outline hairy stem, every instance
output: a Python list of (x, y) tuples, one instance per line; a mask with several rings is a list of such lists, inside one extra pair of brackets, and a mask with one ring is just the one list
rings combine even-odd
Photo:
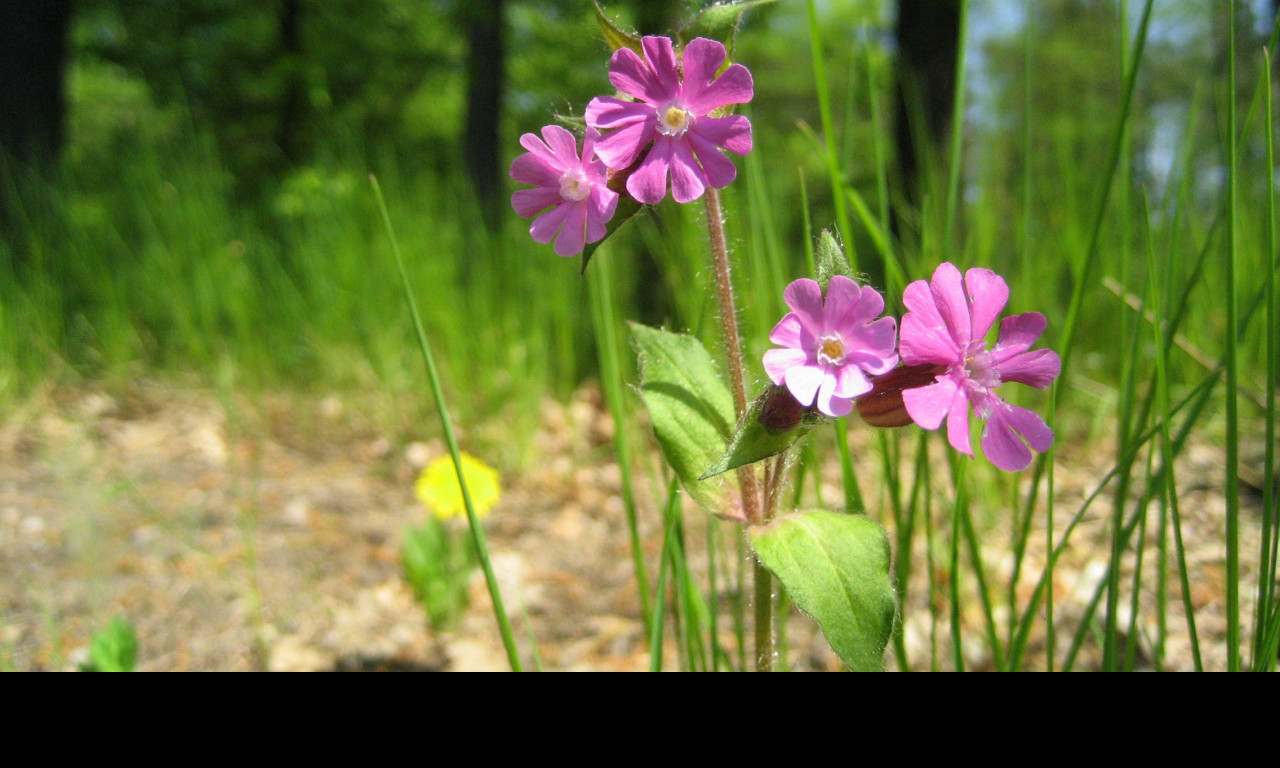
[[(745, 380), (729, 259), (718, 193), (714, 188), (708, 187), (704, 198), (706, 215), (720, 316), (737, 418), (741, 420), (747, 409)], [(757, 560), (754, 567), (755, 593), (755, 619), (756, 671), (768, 671), (772, 669), (773, 657), (773, 633), (771, 603), (772, 589), (772, 576)], [(738, 475), (743, 515), (750, 526), (764, 523), (759, 486), (755, 469), (749, 466), (738, 469)]]

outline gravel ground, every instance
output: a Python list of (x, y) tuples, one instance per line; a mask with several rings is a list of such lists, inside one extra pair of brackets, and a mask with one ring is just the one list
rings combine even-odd
[[(0, 425), (0, 669), (70, 670), (84, 659), (90, 636), (120, 614), (137, 629), (141, 670), (506, 670), (483, 579), (472, 579), (470, 608), (453, 632), (433, 633), (400, 574), (400, 533), (426, 514), (412, 494), (412, 479), (443, 446), (379, 433), (356, 404), (335, 396), (317, 398), (283, 395), (236, 398), (234, 407), (205, 390), (138, 384), (112, 396), (96, 390), (48, 393), (24, 403)], [(530, 449), (539, 458), (534, 469), (503, 479), (505, 494), (486, 523), (494, 562), (527, 664), (531, 625), (542, 667), (554, 670), (645, 670), (649, 665), (620, 494), (620, 473), (607, 448), (613, 431), (594, 391), (585, 387), (569, 404), (546, 403)], [(1225, 589), (1221, 449), (1197, 444), (1179, 466), (1180, 498), (1191, 573), (1191, 594), (1207, 668), (1225, 669), (1223, 599)], [(1104, 496), (1081, 519), (1054, 575), (1060, 657), (1106, 567), (1111, 499)], [(950, 666), (945, 573), (935, 573), (931, 600), (927, 573), (916, 570), (903, 608), (904, 640), (914, 667)], [(1059, 533), (1110, 466), (1106, 451), (1061, 439), (1055, 524)], [(803, 671), (841, 668), (807, 617), (793, 615), (788, 625), (789, 666)], [(994, 665), (971, 571), (964, 570), (962, 616), (966, 664), (980, 670)], [(1009, 526), (997, 515), (979, 516), (988, 583), (1003, 586), (1013, 578)], [(1247, 495), (1242, 522), (1243, 616), (1251, 616), (1260, 505)], [(1192, 668), (1176, 578), (1171, 580), (1166, 669)], [(1156, 594), (1143, 588), (1134, 656), (1140, 668), (1152, 664)], [(1044, 564), (1043, 521), (1039, 515), (1018, 584), (1019, 600), (1026, 601)], [(662, 545), (654, 511), (641, 492), (641, 535), (651, 568)], [(704, 513), (688, 509), (689, 552), (701, 552)], [(1031, 635), (1029, 666), (1044, 668), (1043, 620)], [(1100, 661), (1093, 643), (1085, 643), (1076, 667), (1094, 669)], [(1143, 568), (1155, 568), (1155, 525), (1151, 525)], [(834, 466), (823, 478), (825, 497), (838, 495)], [(916, 562), (925, 562), (924, 536), (916, 536)], [(935, 564), (946, 564), (946, 549), (934, 553)], [(1008, 621), (1008, 610), (996, 607), (997, 621)], [(1137, 560), (1125, 557), (1126, 578)]]

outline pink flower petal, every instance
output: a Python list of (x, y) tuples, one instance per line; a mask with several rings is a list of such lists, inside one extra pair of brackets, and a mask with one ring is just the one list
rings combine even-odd
[(852, 400), (835, 396), (836, 384), (835, 376), (827, 375), (823, 378), (817, 395), (816, 404), (819, 411), (830, 417), (843, 417), (852, 411)]
[(567, 130), (557, 125), (549, 125), (542, 128), (542, 134), (547, 145), (560, 161), (565, 169), (581, 166), (577, 149), (577, 138)]
[(603, 239), (607, 233), (607, 224), (613, 217), (618, 199), (618, 194), (602, 186), (595, 186), (588, 198), (588, 208), (586, 238), (586, 242), (593, 243)]
[(777, 348), (766, 351), (763, 357), (764, 367), (772, 382), (776, 385), (781, 385), (785, 381), (787, 372), (794, 367), (803, 365), (808, 362), (806, 353), (800, 349), (792, 348)]
[(721, 104), (715, 104), (707, 109), (697, 109), (695, 106), (700, 95), (715, 78), (717, 71), (727, 57), (726, 49), (720, 42), (700, 37), (689, 42), (684, 48), (682, 58), (684, 74), (682, 95), (685, 105), (691, 109), (698, 115), (703, 115)]
[(595, 157), (594, 147), (600, 136), (599, 131), (589, 125), (585, 132), (582, 145), (581, 162), (584, 167), (589, 166), (594, 170), (598, 168), (599, 171), (602, 175), (606, 169), (603, 167), (603, 163)]
[(652, 103), (657, 104), (668, 99), (679, 98), (681, 85), (678, 65), (672, 41), (669, 37), (645, 36), (641, 41), (646, 60), (654, 74), (655, 86), (651, 92), (658, 96)]
[(992, 369), (1002, 382), (1018, 382), (1042, 389), (1050, 385), (1060, 372), (1061, 364), (1059, 356), (1050, 349), (1040, 349), (1013, 356)]
[(799, 403), (806, 406), (812, 405), (818, 390), (826, 376), (826, 372), (816, 365), (804, 364), (790, 367), (785, 374), (785, 384)]
[(872, 390), (873, 386), (863, 371), (856, 365), (842, 365), (835, 374), (835, 386), (833, 392), (836, 396), (843, 398), (854, 398)]
[(946, 417), (959, 390), (956, 382), (948, 377), (944, 377), (927, 386), (907, 389), (902, 392), (903, 400), (908, 413), (916, 424), (927, 430), (937, 429)]
[(564, 223), (570, 212), (572, 205), (567, 203), (563, 203), (551, 209), (533, 221), (530, 228), (530, 233), (535, 241), (543, 244), (551, 242)]
[(569, 211), (564, 224), (555, 242), (554, 249), (559, 256), (570, 257), (582, 252), (584, 245), (584, 236), (588, 206), (580, 202), (568, 204)]
[(778, 346), (801, 349), (808, 345), (803, 341), (802, 330), (803, 326), (798, 316), (793, 313), (788, 313), (776, 324), (769, 337), (770, 341)]
[(609, 80), (619, 91), (643, 100), (651, 104), (656, 104), (670, 97), (671, 94), (655, 74), (649, 64), (631, 49), (624, 47), (615, 51), (611, 57), (609, 67)]
[(943, 262), (936, 269), (931, 282), (931, 290), (936, 307), (948, 333), (959, 350), (966, 350), (971, 340), (971, 324), (968, 301), (963, 288), (961, 274), (955, 266), (948, 262)]
[(902, 318), (899, 351), (904, 363), (908, 365), (930, 364), (951, 365), (963, 360), (963, 351), (957, 348), (953, 339), (947, 331), (936, 311), (932, 313), (934, 321), (930, 322), (929, 313), (910, 311)]
[(649, 122), (638, 122), (621, 127), (602, 137), (595, 146), (597, 156), (605, 162), (610, 169), (622, 169), (630, 167), (657, 134), (654, 124)]
[(687, 135), (696, 135), (717, 146), (741, 156), (748, 154), (752, 148), (752, 135), (750, 121), (741, 114), (718, 118), (700, 116), (690, 129)]
[(558, 189), (544, 186), (539, 188), (518, 190), (512, 194), (512, 204), (515, 211), (521, 218), (530, 218), (551, 206), (561, 204), (563, 200)]
[(562, 159), (555, 155), (542, 139), (531, 133), (521, 135), (520, 142), (521, 146), (525, 148), (531, 156), (540, 160), (548, 167), (556, 170), (562, 173), (567, 167)]
[(520, 155), (513, 160), (510, 170), (510, 175), (513, 180), (525, 184), (529, 184), (541, 187), (553, 187), (558, 191), (560, 179), (565, 170), (550, 165), (543, 157), (531, 152)]
[(941, 317), (938, 313), (937, 306), (929, 283), (924, 280), (917, 280), (910, 283), (904, 291), (903, 302), (908, 311), (918, 316), (922, 322), (931, 327), (943, 327)]
[(833, 417), (842, 417), (847, 415), (852, 412), (854, 405), (854, 400), (833, 395), (830, 399), (828, 407), (830, 411), (826, 414)]
[(867, 324), (857, 327), (851, 335), (845, 335), (846, 340), (852, 349), (846, 358), (871, 375), (884, 375), (898, 364), (898, 356), (895, 351), (896, 331), (896, 321), (890, 317), (884, 317)]
[(983, 340), (1007, 302), (1009, 293), (1007, 284), (1000, 276), (988, 269), (975, 268), (967, 271), (965, 278), (965, 286), (968, 295), (971, 317), (970, 340)]
[[(628, 179), (626, 186), (629, 193), (640, 203), (653, 205), (659, 203), (666, 196), (668, 169), (672, 161), (673, 143), (669, 137), (660, 136), (654, 143), (652, 148), (644, 160)], [(597, 151), (602, 154), (603, 145)]]
[(1000, 402), (987, 419), (981, 440), (984, 456), (996, 466), (1007, 471), (1018, 471), (1025, 468), (1030, 464), (1032, 457), (1031, 452), (1015, 433), (1015, 429), (1005, 409), (1010, 407)]
[[(673, 158), (670, 166), (672, 197), (677, 202), (683, 204), (700, 198), (706, 190), (705, 173), (694, 157), (688, 142), (680, 140), (673, 140)], [(713, 149), (712, 154), (720, 154)]]
[(947, 416), (947, 431), (948, 441), (954, 449), (969, 456), (974, 455), (971, 447), (969, 429), (969, 405), (963, 387), (956, 391)]
[(1039, 312), (1029, 312), (1004, 318), (1001, 323), (998, 339), (992, 351), (995, 361), (1001, 362), (1029, 349), (1041, 336), (1047, 324), (1046, 318)]
[(610, 97), (595, 97), (589, 103), (584, 113), (584, 119), (588, 125), (599, 130), (614, 129), (624, 126), (655, 119), (654, 108), (650, 105), (640, 102), (625, 101)]
[(816, 337), (824, 332), (824, 315), (822, 291), (818, 283), (812, 279), (803, 278), (794, 281), (784, 289), (784, 299), (786, 303), (798, 316), (803, 327)]
[(692, 88), (693, 84), (686, 73), (685, 88), (686, 105), (698, 115), (705, 115), (720, 107), (750, 102), (753, 97), (753, 79), (748, 69), (740, 64), (732, 64), (719, 78), (700, 88)]
[(1032, 449), (1043, 453), (1052, 447), (1054, 436), (1053, 432), (1039, 415), (1025, 408), (1009, 405), (1007, 419), (1010, 424), (1028, 444)]
[(843, 275), (834, 275), (829, 280), (825, 296), (823, 333), (839, 332), (842, 336), (851, 335), (856, 325), (848, 320), (853, 315), (859, 304), (862, 297), (862, 290), (854, 281)]
[(724, 156), (719, 149), (709, 142), (691, 131), (684, 136), (685, 140), (695, 152), (703, 170), (708, 185), (718, 189), (728, 186), (736, 177), (736, 168), (731, 160)]

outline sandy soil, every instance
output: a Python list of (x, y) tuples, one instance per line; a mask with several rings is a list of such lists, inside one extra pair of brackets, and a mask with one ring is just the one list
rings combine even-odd
[[(400, 534), (426, 514), (411, 492), (413, 477), (443, 446), (380, 433), (354, 403), (330, 397), (263, 396), (226, 402), (203, 390), (139, 384), (113, 395), (94, 390), (50, 393), (27, 402), (0, 424), (0, 669), (69, 670), (83, 660), (89, 638), (119, 614), (137, 628), (141, 670), (502, 670), (508, 668), (480, 574), (471, 581), (471, 606), (455, 631), (433, 634), (400, 573)], [(546, 460), (520, 476), (504, 476), (505, 495), (485, 525), (503, 593), (528, 665), (532, 631), (543, 668), (557, 670), (644, 670), (649, 666), (620, 493), (620, 473), (607, 448), (613, 429), (589, 387), (567, 404), (546, 403), (532, 449)], [(1206, 444), (1189, 449), (1179, 479), (1196, 617), (1208, 668), (1224, 668), (1222, 601), (1225, 587), (1220, 450)], [(1110, 502), (1106, 496), (1085, 514), (1054, 575), (1059, 644), (1067, 644), (1106, 565)], [(914, 667), (949, 666), (945, 573), (935, 573), (933, 601), (922, 569), (913, 578), (903, 610), (905, 643)], [(1057, 531), (1061, 531), (1109, 467), (1105, 453), (1063, 441), (1057, 481)], [(795, 614), (788, 623), (789, 666), (803, 671), (841, 668), (808, 618)], [(966, 663), (979, 670), (994, 665), (970, 570), (963, 578)], [(982, 540), (989, 584), (1004, 585), (1012, 578), (1008, 526), (996, 512)], [(1189, 670), (1191, 662), (1176, 580), (1170, 580), (1170, 630), (1164, 667)], [(1250, 495), (1242, 522), (1245, 558), (1244, 616), (1251, 615), (1259, 505)], [(1139, 668), (1152, 663), (1156, 594), (1143, 588), (1135, 652)], [(652, 569), (662, 542), (655, 511), (641, 492), (641, 536)], [(1035, 533), (1018, 584), (1020, 600), (1029, 595), (1044, 561), (1043, 533)], [(1043, 621), (1036, 622), (1031, 641), (1031, 668), (1043, 668)], [(697, 552), (705, 514), (689, 508), (690, 552)], [(1076, 665), (1087, 670), (1099, 664), (1094, 644), (1086, 643)], [(823, 494), (835, 499), (839, 482), (833, 467)], [(1155, 567), (1153, 523), (1143, 568)], [(665, 653), (667, 669), (676, 668), (674, 645)], [(924, 562), (925, 542), (917, 536), (917, 562)], [(733, 635), (725, 621), (723, 640), (732, 648)]]

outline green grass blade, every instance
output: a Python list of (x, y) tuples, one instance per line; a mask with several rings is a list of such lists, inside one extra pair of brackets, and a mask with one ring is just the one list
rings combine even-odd
[(454, 464), (462, 494), (474, 547), (485, 577), (502, 640), (512, 671), (520, 672), (522, 668), (511, 625), (505, 609), (500, 590), (490, 559), (484, 533), (477, 516), (463, 474), (459, 449), (437, 370), (409, 280), (382, 191), (376, 177), (371, 175), (370, 179), (396, 262), (406, 300), (409, 306), (419, 347), (425, 362), (437, 410), (440, 416), (444, 437)]
[(1224, 330), (1225, 343), (1226, 459), (1224, 491), (1226, 506), (1226, 604), (1228, 671), (1240, 670), (1239, 530), (1239, 427), (1237, 338), (1238, 314), (1236, 279), (1238, 240), (1237, 210), (1239, 157), (1236, 130), (1236, 69), (1235, 2), (1228, 0), (1228, 37), (1227, 131), (1228, 137), (1228, 249), (1224, 266), (1226, 323)]

